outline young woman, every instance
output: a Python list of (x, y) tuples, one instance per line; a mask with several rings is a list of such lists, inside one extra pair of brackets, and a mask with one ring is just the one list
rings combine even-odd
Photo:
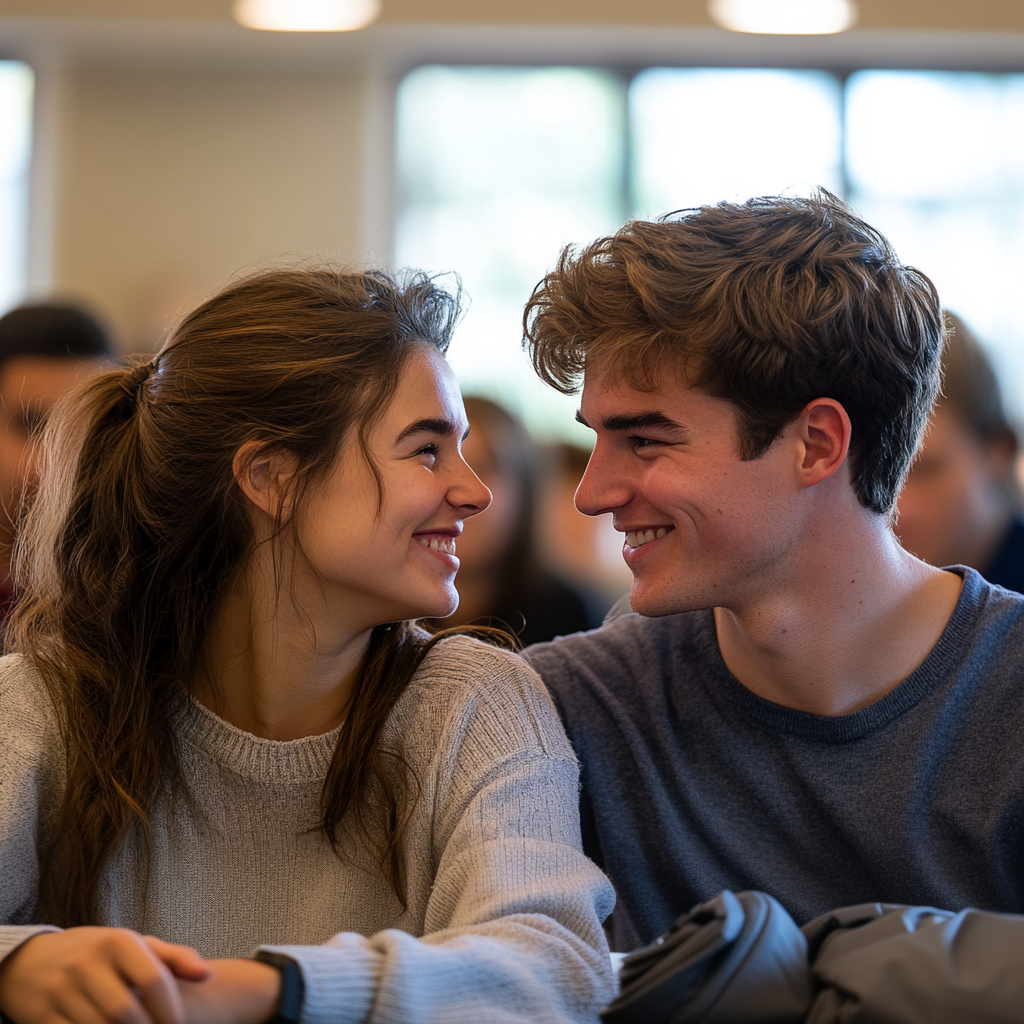
[(17, 1024), (253, 1024), (265, 1021), (589, 1021), (613, 991), (601, 922), (614, 899), (607, 881), (579, 851), (576, 764), (549, 700), (535, 676), (513, 656), (465, 636), (427, 639), (409, 619), (449, 615), (457, 605), (455, 544), (464, 520), (485, 508), (491, 497), (460, 455), (467, 424), (457, 385), (443, 360), (457, 303), (427, 278), (317, 271), (264, 272), (229, 288), (193, 312), (152, 362), (98, 376), (77, 390), (49, 423), (41, 486), (24, 528), (18, 562), (20, 602), (0, 667), (0, 1011)]

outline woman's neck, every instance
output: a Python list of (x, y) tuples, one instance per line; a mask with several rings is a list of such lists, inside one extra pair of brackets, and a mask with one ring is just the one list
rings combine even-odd
[(267, 739), (289, 740), (328, 732), (343, 720), (351, 690), (369, 644), (370, 630), (348, 630), (331, 614), (321, 592), (285, 570), (281, 577), (294, 583), (278, 588), (272, 568), (256, 559), (248, 571), (242, 574), (214, 617), (206, 641), (202, 666), (191, 683), (193, 696), (236, 728)]

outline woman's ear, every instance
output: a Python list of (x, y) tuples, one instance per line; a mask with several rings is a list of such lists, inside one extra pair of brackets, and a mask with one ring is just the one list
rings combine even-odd
[(287, 516), (290, 511), (290, 482), (294, 476), (296, 468), (296, 458), (289, 453), (269, 448), (265, 442), (251, 441), (242, 445), (235, 454), (232, 466), (235, 479), (242, 492), (253, 506), (272, 520)]

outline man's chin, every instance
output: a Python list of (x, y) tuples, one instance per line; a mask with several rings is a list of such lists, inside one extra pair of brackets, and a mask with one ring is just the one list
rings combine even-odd
[(634, 577), (630, 592), (630, 606), (634, 612), (647, 617), (661, 617), (691, 611), (700, 610), (714, 606), (714, 602), (705, 600), (699, 595), (684, 592), (677, 588), (645, 582)]

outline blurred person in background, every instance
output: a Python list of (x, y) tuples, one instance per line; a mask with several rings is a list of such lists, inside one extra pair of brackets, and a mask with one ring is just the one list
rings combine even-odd
[(493, 495), (492, 505), (484, 514), (467, 521), (457, 544), (461, 566), (458, 582), (460, 601), (455, 615), (434, 624), (446, 627), (484, 620), (510, 629), (524, 646), (599, 626), (603, 612), (600, 597), (557, 577), (545, 564), (539, 550), (535, 506), (538, 483), (536, 450), (523, 424), (501, 406), (483, 397), (467, 396), (464, 404), (471, 429), (463, 448), (464, 456)]
[(51, 407), (78, 380), (101, 369), (113, 353), (110, 335), (94, 317), (74, 305), (43, 303), (20, 306), (0, 318), (0, 517), (0, 620), (6, 619), (14, 600), (10, 569), (10, 557), (21, 498), (33, 475), (36, 443)]
[(575, 507), (575, 493), (586, 470), (591, 452), (577, 443), (557, 443), (546, 446), (543, 451), (545, 469), (538, 502), (538, 523), (537, 540), (544, 562), (559, 578), (570, 581), (590, 596), (590, 609), (603, 618), (613, 606), (628, 608), (628, 594), (632, 577), (621, 556), (621, 535), (615, 531), (609, 516), (589, 517)]
[(931, 415), (926, 437), (898, 501), (897, 535), (906, 549), (935, 566), (962, 564), (977, 569), (989, 582), (1024, 593), (1024, 523), (1015, 469), (1018, 440), (1005, 415), (997, 378), (983, 347), (959, 319), (948, 314), (950, 333), (943, 355), (943, 389)]

